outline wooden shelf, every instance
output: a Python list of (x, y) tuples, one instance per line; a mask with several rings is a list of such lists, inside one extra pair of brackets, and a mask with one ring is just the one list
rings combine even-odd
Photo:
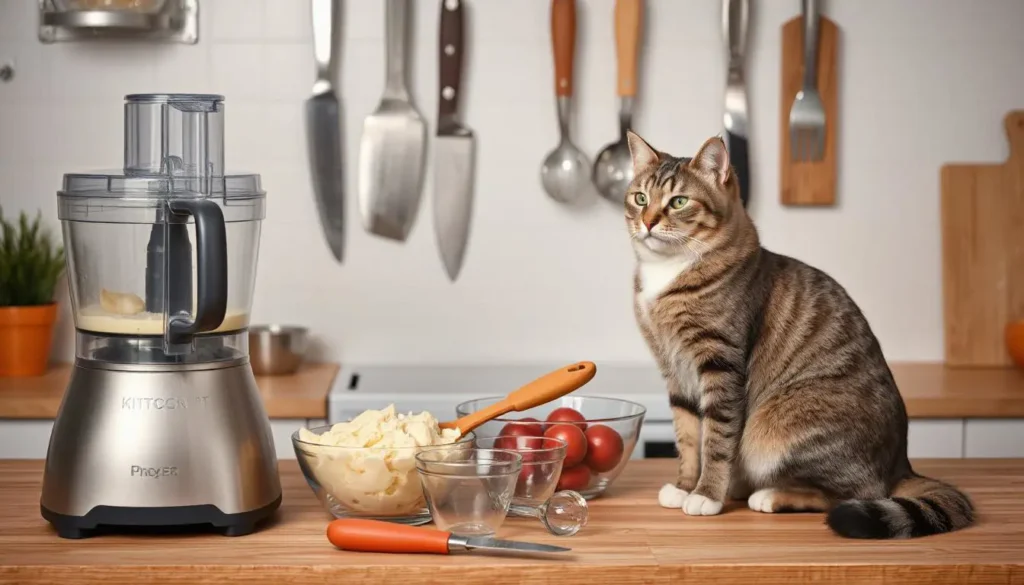
[(950, 368), (941, 363), (894, 363), (890, 366), (902, 395), (911, 418), (1024, 418), (1024, 371), (1012, 368)]
[[(327, 415), (327, 395), (340, 368), (338, 363), (307, 363), (302, 365), (295, 374), (283, 376), (256, 376), (256, 382), (269, 417), (278, 419), (287, 418), (325, 419)], [(0, 419), (55, 419), (70, 376), (71, 364), (62, 364), (54, 367), (43, 376), (32, 378), (0, 378)]]
[(955, 533), (901, 541), (842, 540), (823, 525), (823, 514), (765, 514), (748, 510), (744, 502), (729, 502), (721, 515), (695, 518), (657, 505), (658, 487), (674, 476), (676, 463), (668, 460), (632, 461), (606, 495), (590, 503), (589, 525), (572, 538), (549, 535), (535, 519), (509, 518), (498, 531), (497, 537), (571, 547), (573, 551), (551, 558), (514, 558), (472, 554), (452, 555), (396, 555), (342, 552), (329, 545), (324, 534), (329, 519), (292, 460), (280, 464), (284, 496), (277, 519), (255, 534), (234, 538), (217, 535), (141, 536), (108, 535), (80, 541), (61, 540), (38, 513), (42, 461), (0, 461), (0, 581), (30, 584), (139, 583), (296, 584), (457, 583), (461, 584), (548, 583), (591, 585), (598, 583), (914, 583), (1023, 583), (1024, 575), (1024, 502), (1018, 494), (1024, 481), (1024, 460), (915, 460), (916, 471), (953, 483), (971, 495), (980, 519), (976, 525)]

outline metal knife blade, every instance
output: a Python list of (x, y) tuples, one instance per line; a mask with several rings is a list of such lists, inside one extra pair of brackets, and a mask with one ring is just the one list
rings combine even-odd
[(384, 91), (378, 106), (364, 121), (360, 149), (357, 181), (359, 206), (364, 226), (368, 232), (397, 241), (405, 241), (417, 217), (421, 198), (426, 142), (426, 123), (413, 104), (406, 79), (409, 48), (409, 18), (413, 3), (409, 0), (387, 0), (385, 7), (386, 74)]
[(463, 19), (463, 0), (441, 0), (439, 47), (439, 86), (440, 90), (435, 158), (434, 226), (441, 257), (450, 280), (455, 281), (461, 269), (468, 239), (472, 206), (475, 139), (472, 132), (456, 120), (461, 90), (461, 73), (464, 50)]
[(475, 143), (472, 134), (468, 133), (461, 136), (438, 136), (436, 140), (435, 155), (437, 166), (435, 170), (434, 213), (436, 235), (441, 256), (448, 275), (452, 282), (456, 280), (462, 265), (468, 239), (470, 218), (472, 210), (472, 194), (474, 154)]
[(307, 148), (311, 163), (312, 180), (323, 233), (336, 260), (342, 263), (344, 250), (345, 201), (342, 167), (342, 153), (340, 137), (340, 107), (333, 91), (310, 98), (306, 103), (306, 118)]
[(317, 78), (313, 88), (313, 96), (306, 101), (305, 114), (307, 152), (310, 162), (311, 179), (323, 233), (336, 260), (342, 263), (344, 252), (345, 200), (344, 191), (340, 104), (334, 90), (336, 74), (335, 69), (338, 47), (339, 27), (336, 21), (340, 16), (340, 0), (312, 0), (311, 5), (314, 42), (314, 53), (317, 69)]
[(468, 551), (477, 550), (538, 552), (568, 552), (573, 549), (564, 547), (535, 543), (505, 540), (488, 537), (470, 537), (461, 539), (453, 536), (449, 540), (449, 548), (463, 548)]
[(731, 162), (740, 184), (740, 194), (744, 207), (748, 205), (750, 194), (750, 173), (748, 139), (748, 103), (744, 77), (744, 61), (748, 32), (749, 10), (749, 0), (723, 0), (723, 33), (726, 40), (728, 55), (728, 69), (725, 99), (724, 125), (726, 132), (725, 140)]

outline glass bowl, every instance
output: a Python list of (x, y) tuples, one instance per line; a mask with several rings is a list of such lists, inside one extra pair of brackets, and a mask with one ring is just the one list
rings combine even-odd
[[(636, 445), (646, 410), (641, 404), (625, 400), (605, 397), (568, 395), (544, 405), (520, 412), (510, 413), (485, 423), (473, 431), (479, 439), (507, 436), (541, 436), (557, 423), (545, 421), (550, 413), (559, 408), (570, 408), (582, 414), (583, 421), (562, 424), (575, 424), (583, 430), (588, 452), (581, 463), (570, 465), (563, 463), (555, 490), (575, 490), (589, 500), (602, 495), (625, 467)], [(493, 396), (466, 401), (456, 406), (456, 416), (461, 417), (485, 408), (505, 398)], [(573, 453), (572, 445), (567, 445), (566, 461)], [(621, 440), (621, 454), (617, 445), (616, 434)], [(530, 422), (521, 419), (536, 419)]]
[(556, 438), (524, 436), (501, 436), (497, 437), (478, 437), (475, 442), (477, 448), (510, 450), (519, 453), (522, 457), (522, 468), (516, 483), (513, 503), (534, 506), (539, 506), (549, 499), (555, 491), (565, 457), (566, 443)]
[[(454, 451), (472, 448), (476, 437), (472, 431), (450, 444), (434, 446), (393, 448), (383, 447), (355, 447), (322, 445), (301, 440), (296, 430), (291, 437), (299, 466), (308, 484), (329, 513), (336, 518), (364, 518), (382, 520), (411, 525), (426, 524), (432, 520), (416, 470), (415, 456), (422, 451), (431, 450)], [(332, 428), (332, 424), (307, 429), (319, 436)]]
[(437, 528), (462, 536), (493, 536), (505, 520), (522, 466), (522, 455), (511, 450), (470, 448), (466, 449), (433, 449), (419, 452), (414, 459), (430, 513)]

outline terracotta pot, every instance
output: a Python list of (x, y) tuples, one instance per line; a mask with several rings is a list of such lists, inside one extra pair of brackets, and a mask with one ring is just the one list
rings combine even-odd
[(39, 376), (46, 373), (57, 312), (57, 303), (45, 305), (20, 307), (0, 307), (0, 376), (19, 377)]
[(1005, 339), (1006, 347), (1012, 359), (1019, 367), (1024, 368), (1024, 319), (1007, 324), (1005, 331)]

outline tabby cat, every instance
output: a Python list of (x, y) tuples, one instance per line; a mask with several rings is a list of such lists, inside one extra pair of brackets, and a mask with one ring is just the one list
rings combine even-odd
[(953, 531), (971, 525), (975, 515), (970, 498), (953, 486), (915, 473), (907, 457), (908, 414), (878, 342), (861, 311), (841, 285), (819, 269), (761, 247), (756, 229), (742, 205), (726, 146), (719, 136), (707, 140), (693, 158), (679, 158), (657, 151), (632, 131), (627, 137), (635, 174), (625, 196), (625, 217), (637, 261), (635, 277), (635, 313), (641, 331), (667, 382), (679, 457), (678, 479), (660, 489), (659, 504), (692, 515), (718, 515), (727, 497), (745, 499), (750, 509), (762, 512), (827, 512), (826, 523), (838, 535), (854, 538), (909, 538)]

